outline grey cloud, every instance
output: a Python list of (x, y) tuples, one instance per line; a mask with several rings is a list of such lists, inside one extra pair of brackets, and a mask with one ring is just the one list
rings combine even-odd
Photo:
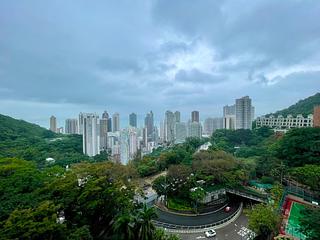
[(139, 61), (137, 60), (122, 59), (112, 58), (107, 58), (107, 57), (99, 60), (97, 64), (102, 70), (106, 70), (111, 72), (120, 73), (128, 71), (138, 72), (142, 70), (141, 66), (139, 66)]
[(320, 12), (320, 3), (317, 1), (276, 1), (262, 0), (250, 4), (246, 1), (178, 1), (170, 2), (170, 9), (167, 8), (169, 1), (158, 1), (153, 10), (155, 20), (165, 27), (176, 30), (181, 34), (191, 37), (198, 35), (211, 42), (213, 47), (217, 50), (222, 58), (239, 55), (248, 54), (270, 58), (279, 64), (300, 62), (307, 57), (313, 57), (316, 53), (314, 49), (316, 45), (319, 45), (320, 37), (320, 22), (316, 20)]
[[(65, 1), (61, 0), (46, 2), (34, 0), (21, 0), (18, 5), (15, 1), (5, 0), (0, 2), (0, 101), (5, 102), (9, 100), (15, 102), (10, 109), (0, 105), (0, 111), (11, 113), (16, 109), (18, 117), (20, 111), (22, 118), (27, 113), (19, 107), (20, 102), (44, 103), (48, 109), (46, 113), (58, 111), (54, 104), (61, 106), (65, 117), (70, 106), (78, 110), (82, 108), (94, 111), (109, 108), (124, 114), (128, 111), (142, 112), (153, 109), (160, 115), (167, 109), (176, 109), (176, 105), (184, 111), (198, 109), (206, 114), (219, 115), (223, 104), (231, 104), (234, 98), (249, 94), (256, 103), (258, 112), (270, 112), (311, 94), (319, 90), (320, 73), (310, 70), (294, 72), (290, 75), (268, 79), (270, 73), (296, 65), (310, 65), (319, 66), (320, 56), (318, 49), (320, 38), (320, 21), (317, 21), (320, 14), (320, 1), (291, 1), (261, 0), (248, 2), (244, 0), (203, 1), (183, 0), (171, 1), (167, 0), (107, 1)], [(210, 63), (202, 62), (202, 51), (196, 62), (179, 64), (176, 58), (192, 57), (196, 49), (204, 45), (205, 50), (212, 52), (212, 58), (205, 56)], [(279, 100), (274, 99), (279, 94)]]
[(175, 76), (175, 80), (176, 80), (179, 82), (192, 83), (196, 85), (199, 84), (216, 84), (223, 81), (224, 80), (226, 80), (226, 76), (224, 75), (215, 74), (203, 73), (196, 69), (192, 69), (191, 71), (180, 70)]

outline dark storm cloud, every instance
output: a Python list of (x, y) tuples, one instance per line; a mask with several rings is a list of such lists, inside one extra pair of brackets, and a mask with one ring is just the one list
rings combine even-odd
[[(19, 1), (5, 0), (0, 2), (0, 111), (19, 114), (27, 117), (21, 106), (47, 108), (47, 112), (61, 110), (61, 118), (68, 117), (70, 106), (77, 111), (82, 108), (88, 111), (100, 111), (106, 108), (125, 114), (129, 111), (144, 112), (153, 108), (160, 115), (167, 109), (174, 109), (178, 107), (183, 111), (198, 109), (205, 115), (221, 115), (221, 105), (233, 103), (234, 98), (249, 94), (257, 105), (257, 114), (270, 112), (320, 90), (319, 80), (320, 62), (319, 46), (320, 42), (320, 1), (290, 1), (262, 0), (255, 1), (207, 0), (200, 1), (186, 0), (90, 1), (54, 1), (26, 0)], [(276, 94), (281, 95), (281, 100), (270, 104)]]

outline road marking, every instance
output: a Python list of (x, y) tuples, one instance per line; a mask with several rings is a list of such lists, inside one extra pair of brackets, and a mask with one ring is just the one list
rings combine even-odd
[(249, 236), (253, 235), (253, 236), (255, 235), (254, 232), (249, 229), (245, 227), (241, 227), (240, 231), (237, 232), (237, 234), (243, 237), (245, 236)]
[(197, 239), (204, 239), (206, 237), (202, 236), (198, 236), (198, 237), (195, 238)]

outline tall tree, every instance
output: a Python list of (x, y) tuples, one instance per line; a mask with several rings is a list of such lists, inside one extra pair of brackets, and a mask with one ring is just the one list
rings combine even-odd
[(152, 240), (153, 238), (153, 234), (155, 231), (155, 227), (153, 223), (152, 224), (152, 219), (156, 218), (158, 216), (157, 215), (154, 208), (149, 208), (145, 205), (143, 205), (143, 207), (138, 213), (138, 218), (137, 222), (138, 230), (138, 235), (140, 240)]
[(257, 204), (252, 210), (247, 212), (247, 213), (249, 220), (249, 228), (251, 229), (264, 239), (269, 240), (267, 239), (271, 239), (272, 235), (272, 234), (276, 233), (280, 222), (280, 217), (278, 214), (271, 206), (263, 204)]

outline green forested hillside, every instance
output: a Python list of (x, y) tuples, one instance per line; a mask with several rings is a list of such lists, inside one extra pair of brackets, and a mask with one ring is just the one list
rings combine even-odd
[[(277, 116), (279, 115), (288, 116), (286, 115), (291, 114), (294, 116), (301, 114), (306, 117), (309, 114), (313, 113), (314, 106), (319, 105), (320, 105), (320, 93), (316, 93), (316, 94), (305, 99), (299, 101), (295, 104), (285, 109), (273, 113), (273, 115)], [(267, 116), (271, 115), (272, 114), (268, 114)]]
[(25, 138), (36, 137), (47, 138), (51, 138), (56, 137), (56, 134), (50, 131), (35, 124), (30, 123), (22, 120), (19, 120), (3, 115), (0, 114), (0, 141), (9, 140), (14, 140), (21, 137)]
[(0, 115), (0, 157), (16, 157), (27, 160), (36, 162), (38, 166), (43, 166), (47, 164), (45, 160), (50, 157), (56, 160), (55, 164), (62, 165), (88, 160), (88, 157), (82, 153), (82, 137), (79, 135), (68, 135), (66, 136), (57, 134), (50, 131), (35, 124), (32, 124), (22, 120), (17, 120), (8, 116)]

